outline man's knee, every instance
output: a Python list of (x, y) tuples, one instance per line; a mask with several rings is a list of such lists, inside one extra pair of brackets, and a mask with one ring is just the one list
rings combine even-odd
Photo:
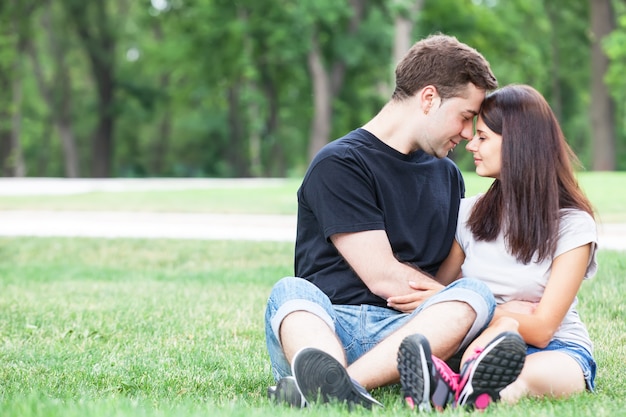
[(482, 281), (469, 278), (463, 278), (452, 283), (430, 299), (425, 304), (425, 306), (445, 302), (458, 302), (465, 303), (474, 313), (473, 321), (469, 330), (461, 345), (465, 346), (479, 334), (492, 321), (496, 306), (495, 298), (489, 288)]
[(307, 312), (317, 316), (325, 322), (330, 327), (334, 329), (334, 313), (331, 302), (326, 295), (313, 284), (308, 281), (301, 278), (293, 277), (286, 277), (278, 281), (273, 287), (268, 300), (266, 311), (266, 325), (270, 327), (275, 336), (279, 338), (279, 331), (282, 321), (290, 314), (298, 311)]
[(496, 304), (495, 299), (491, 291), (482, 281), (469, 278), (464, 278), (454, 282), (446, 287), (426, 302), (424, 307), (443, 302), (461, 302), (466, 304), (475, 312), (477, 320), (485, 321), (487, 323), (491, 320), (495, 311)]

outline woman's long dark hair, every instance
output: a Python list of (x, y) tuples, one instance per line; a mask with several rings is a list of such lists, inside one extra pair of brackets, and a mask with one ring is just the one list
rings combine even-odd
[(555, 115), (542, 95), (530, 86), (520, 85), (510, 85), (495, 91), (487, 96), (481, 107), (480, 116), (489, 129), (502, 136), (502, 159), (500, 177), (495, 180), (487, 192), (476, 203), (468, 221), (469, 228), (478, 240), (494, 241), (502, 230), (509, 252), (525, 265), (532, 261), (541, 261), (553, 256), (558, 238), (560, 216), (559, 210), (565, 208), (581, 209), (593, 216), (593, 207), (579, 186), (572, 167), (572, 163), (578, 164), (578, 160), (567, 143)]

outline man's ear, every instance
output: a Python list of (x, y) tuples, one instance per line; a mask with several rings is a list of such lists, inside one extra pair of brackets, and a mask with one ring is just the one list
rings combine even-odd
[(438, 97), (438, 93), (436, 87), (432, 85), (428, 85), (421, 90), (419, 94), (420, 98), (421, 107), (425, 115), (427, 115), (433, 105), (433, 101)]

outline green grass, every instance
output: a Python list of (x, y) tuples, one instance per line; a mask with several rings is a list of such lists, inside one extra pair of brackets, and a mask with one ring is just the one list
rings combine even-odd
[[(0, 243), (0, 283), (0, 408), (2, 416), (249, 416), (336, 415), (349, 415), (344, 408), (336, 406), (297, 411), (269, 405), (265, 397), (266, 387), (272, 382), (264, 344), (263, 319), (265, 301), (275, 280), (291, 273), (293, 244), (288, 243), (214, 242), (210, 241), (1, 238)], [(626, 385), (623, 378), (626, 340), (626, 309), (622, 299), (626, 289), (626, 261), (621, 252), (600, 252), (601, 271), (594, 280), (584, 283), (580, 296), (580, 310), (596, 343), (596, 354), (599, 364), (596, 395), (584, 394), (565, 401), (524, 401), (515, 407), (495, 407), (485, 415), (516, 416), (607, 416), (626, 415)], [(360, 410), (350, 415), (413, 416), (402, 403), (397, 385), (373, 391), (387, 408), (371, 412)], [(467, 415), (457, 409), (445, 415)]]
[[(227, 416), (231, 407), (246, 409), (265, 403), (264, 388), (270, 381), (269, 367), (263, 355), (263, 315), (266, 298), (272, 282), (289, 273), (292, 249), (289, 244), (268, 243), (260, 244), (186, 241), (36, 239), (0, 239), (0, 253), (4, 262), (0, 268), (2, 288), (0, 295), (0, 382), (0, 410), (11, 411), (2, 415), (66, 415), (65, 410), (93, 411), (93, 415), (108, 415), (119, 408), (128, 410), (119, 415), (137, 415), (133, 408), (139, 406), (162, 412), (180, 407), (199, 414), (218, 408)], [(41, 414), (36, 409), (48, 401)]]
[[(303, 415), (349, 415), (412, 416), (401, 401), (397, 385), (372, 392), (386, 405), (384, 410), (349, 412), (338, 406), (291, 410), (270, 405), (264, 396), (267, 386), (272, 383), (263, 332), (263, 317), (266, 299), (275, 280), (292, 272), (293, 243), (176, 240), (39, 238), (0, 238), (0, 415), (25, 417), (238, 416), (281, 417)], [(623, 252), (600, 251), (598, 276), (581, 287), (579, 309), (595, 342), (598, 367), (596, 395), (583, 394), (567, 400), (525, 400), (513, 407), (500, 406), (488, 409), (485, 415), (511, 416), (626, 416), (626, 384), (623, 379), (626, 369), (626, 307), (622, 300), (626, 289), (626, 260)], [(16, 209), (83, 210), (209, 211), (229, 213), (295, 213), (295, 193), (300, 181), (288, 180), (283, 183), (252, 189), (215, 189), (171, 192), (101, 193), (53, 197), (0, 197), (0, 210)], [(583, 173), (580, 180), (605, 221), (626, 221), (623, 186), (626, 175), (619, 173)], [(469, 196), (485, 190), (491, 182), (469, 173), (466, 178)], [(468, 415), (460, 410), (449, 410), (444, 415)]]
[[(300, 183), (300, 179), (287, 179), (283, 181), (273, 181), (266, 186), (224, 188), (220, 187), (201, 189), (173, 191), (111, 192), (96, 192), (70, 195), (26, 196), (0, 196), (0, 210), (104, 210), (127, 211), (194, 212), (269, 214), (295, 214), (297, 208), (296, 193)], [(619, 222), (626, 222), (626, 193), (622, 191), (626, 186), (626, 172), (584, 172), (579, 174), (580, 183), (597, 209), (601, 221), (606, 223)], [(486, 191), (493, 179), (479, 177), (473, 173), (464, 173), (467, 191), (466, 195), (470, 196)]]

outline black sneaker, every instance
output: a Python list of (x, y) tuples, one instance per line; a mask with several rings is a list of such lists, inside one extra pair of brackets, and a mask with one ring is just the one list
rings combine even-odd
[(465, 363), (462, 368), (456, 405), (481, 410), (486, 408), (491, 403), (500, 400), (500, 391), (517, 379), (520, 374), (526, 358), (526, 344), (519, 334), (514, 332), (503, 332), (492, 341), (483, 349), (477, 349), (474, 356)]
[(417, 407), (419, 411), (430, 411), (434, 408), (441, 411), (447, 406), (453, 403), (457, 392), (459, 375), (453, 372), (444, 361), (432, 355), (429, 343), (423, 335), (415, 334), (405, 337), (400, 346), (398, 356), (398, 368), (404, 398), (408, 406), (412, 409)]
[(295, 379), (293, 376), (282, 377), (278, 382), (277, 385), (268, 387), (267, 396), (273, 403), (289, 405), (290, 407), (303, 408), (306, 406), (306, 401), (299, 389)]
[(312, 348), (304, 348), (296, 353), (292, 361), (292, 371), (300, 391), (308, 403), (326, 403), (331, 402), (346, 403), (350, 406), (359, 405), (369, 409), (374, 405), (383, 407), (381, 403), (376, 400), (359, 384), (350, 378), (345, 368), (332, 356), (318, 349)]

